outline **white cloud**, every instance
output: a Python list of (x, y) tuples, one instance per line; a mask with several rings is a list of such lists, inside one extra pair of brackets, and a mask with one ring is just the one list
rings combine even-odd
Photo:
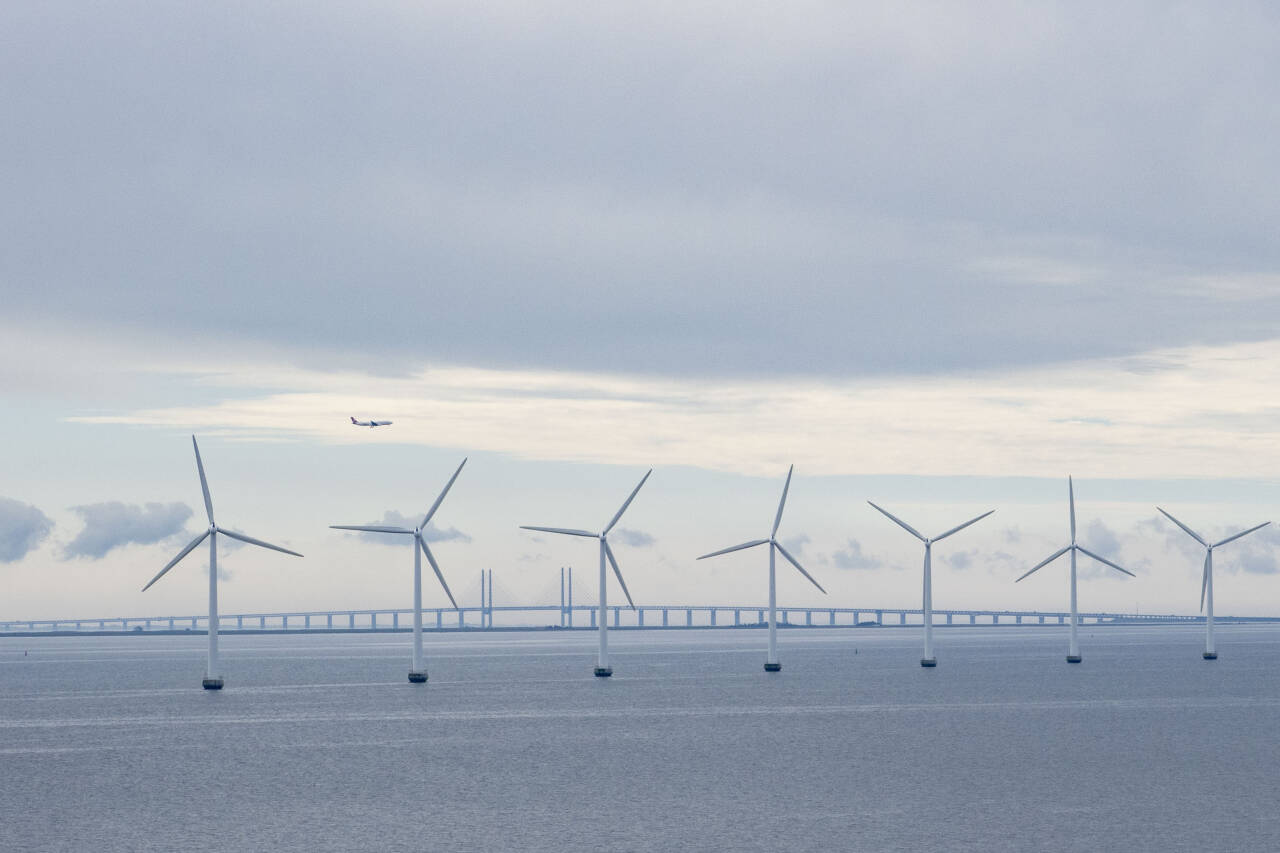
[[(521, 458), (642, 465), (686, 465), (737, 472), (770, 473), (794, 460), (799, 468), (831, 474), (1017, 475), (1152, 478), (1257, 475), (1260, 459), (1280, 459), (1280, 434), (1271, 428), (1280, 411), (1270, 392), (1280, 381), (1280, 340), (1256, 343), (1163, 350), (1132, 359), (1102, 359), (1059, 366), (935, 376), (839, 380), (816, 379), (716, 381), (548, 371), (432, 367), (401, 377), (262, 366), (228, 375), (224, 368), (188, 368), (206, 386), (226, 385), (222, 402), (74, 417), (74, 421), (191, 429), (252, 440), (303, 438), (338, 445), (372, 440), (505, 453)], [(397, 422), (374, 436), (349, 426), (350, 412), (375, 412)], [(266, 391), (241, 390), (249, 383)]]

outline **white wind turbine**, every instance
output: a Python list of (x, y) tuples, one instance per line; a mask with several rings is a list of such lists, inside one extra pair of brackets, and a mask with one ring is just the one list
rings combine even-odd
[(1055, 553), (1015, 580), (1015, 584), (1069, 551), (1071, 555), (1070, 586), (1070, 629), (1069, 652), (1066, 659), (1068, 663), (1080, 663), (1082, 658), (1079, 652), (1078, 641), (1077, 572), (1077, 552), (1083, 553), (1091, 558), (1127, 575), (1134, 577), (1133, 573), (1077, 544), (1076, 539), (1076, 521), (1073, 484), (1069, 476), (1069, 495), (1071, 543)]
[(599, 598), (597, 618), (597, 627), (599, 644), (597, 664), (593, 674), (598, 677), (610, 677), (613, 672), (608, 659), (607, 626), (607, 588), (606, 559), (611, 567), (631, 607), (635, 607), (608, 541), (607, 536), (620, 519), (652, 472), (651, 468), (642, 478), (614, 516), (599, 534), (583, 530), (521, 525), (521, 529), (598, 539), (599, 543)]
[(414, 564), (413, 647), (412, 666), (407, 679), (412, 683), (425, 683), (428, 679), (424, 661), (422, 633), (422, 605), (421, 556), (424, 554), (456, 611), (457, 604), (425, 539), (424, 532), (466, 463), (465, 457), (426, 514), (420, 525), (414, 529), (377, 525), (330, 525), (331, 529), (409, 535), (413, 537)]
[(1206, 614), (1206, 643), (1203, 658), (1207, 660), (1217, 660), (1217, 655), (1214, 640), (1213, 589), (1213, 554), (1215, 549), (1252, 533), (1270, 524), (1266, 522), (1228, 537), (1220, 541), (1211, 544), (1163, 509), (1157, 506), (1158, 510), (1199, 543), (1207, 549), (1202, 578), (1202, 589), (1200, 607)]
[(776, 539), (794, 467), (793, 464), (789, 469), (784, 488), (769, 539), (755, 540), (700, 556), (699, 560), (721, 555), (765, 544), (769, 544), (769, 592), (768, 643), (767, 656), (764, 668), (766, 672), (778, 672), (781, 668), (777, 652), (776, 629), (776, 587), (775, 552), (779, 552), (806, 578), (825, 595), (825, 590)]
[(933, 652), (933, 618), (931, 576), (931, 550), (933, 544), (954, 534), (992, 514), (996, 511), (989, 511), (932, 538), (927, 538), (905, 522), (869, 500), (870, 505), (925, 544), (925, 549), (923, 569), (923, 602), (924, 656), (920, 662), (922, 667), (936, 667), (936, 658)]
[(207, 671), (201, 685), (206, 689), (217, 690), (223, 687), (224, 681), (220, 673), (217, 644), (218, 636), (217, 569), (217, 538), (219, 534), (247, 543), (288, 554), (301, 557), (299, 553), (238, 533), (217, 526), (215, 522), (210, 493), (196, 438), (192, 436), (199, 477), (209, 524), (208, 528), (189, 544), (143, 587), (144, 592), (207, 538), (209, 539), (209, 598), (208, 623), (208, 654)]

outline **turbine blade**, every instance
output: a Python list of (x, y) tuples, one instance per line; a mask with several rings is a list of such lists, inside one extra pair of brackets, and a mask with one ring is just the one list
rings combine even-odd
[(898, 518), (873, 502), (867, 501), (871, 506), (877, 510), (921, 541), (927, 541), (925, 537), (904, 521)]
[(447, 483), (442, 491), (428, 511), (421, 525), (424, 529), (437, 510), (463, 468), (467, 462), (467, 458), (464, 458)]
[(771, 533), (771, 538), (775, 536), (779, 527), (789, 489), (789, 485), (793, 474), (794, 465), (790, 465), (783, 491)]
[(1209, 543), (1196, 533), (1169, 513), (1157, 505), (1156, 509), (1160, 512), (1203, 546), (1208, 547)]
[(210, 530), (206, 530), (183, 549), (155, 576), (142, 589), (144, 592), (207, 538), (210, 534)]
[(421, 536), (416, 534), (415, 539), (422, 550), (452, 604), (454, 609), (457, 610), (458, 606), (431, 551)]
[(981, 520), (994, 513), (995, 509), (987, 512), (956, 527), (938, 536), (934, 537), (932, 541), (935, 542), (946, 538)]
[(634, 603), (621, 573), (615, 557), (607, 541), (608, 540), (604, 540), (605, 553), (616, 577), (621, 586), (630, 606), (634, 610), (636, 609)]
[(771, 540), (765, 539), (760, 539), (727, 548), (703, 555), (697, 558), (699, 560), (721, 555), (740, 550), (757, 546), (768, 543)]
[(798, 562), (780, 543), (773, 542), (774, 547), (806, 578), (825, 595), (826, 591)]
[(652, 472), (652, 468), (644, 475), (639, 483), (633, 490), (615, 515), (604, 529), (602, 535), (607, 535), (619, 520), (631, 503)]
[(598, 534), (582, 530), (531, 526), (520, 526), (521, 529), (552, 533), (585, 537), (590, 538), (599, 538)]
[(1056, 552), (1051, 556), (1044, 560), (1015, 580), (1015, 583), (1020, 581), (1042, 568), (1046, 566), (1070, 550), (1072, 546), (1067, 546)]
[(210, 493), (197, 442), (194, 434), (192, 438), (200, 481), (207, 514), (208, 520), (211, 525), (215, 524)]
[(330, 525), (331, 529), (384, 533), (407, 534), (412, 534), (413, 531), (405, 528), (384, 526), (364, 525)]
[(246, 535), (219, 528), (217, 532), (238, 540), (272, 550), (295, 556), (302, 557), (303, 555), (294, 551), (262, 541)]
[(1133, 573), (1125, 569), (1113, 562), (1092, 552), (1081, 546), (1077, 546), (1078, 550), (1097, 561), (1132, 577), (1137, 577)]
[(1070, 517), (1070, 523), (1071, 541), (1073, 545), (1076, 540), (1076, 518), (1074, 500), (1073, 480), (1069, 475), (1069, 495)]
[(1216, 548), (1243, 537), (1264, 527), (1269, 525), (1271, 522), (1264, 522), (1264, 523), (1233, 535), (1214, 544), (1213, 548)]
[(1206, 554), (1202, 578), (1202, 586), (1200, 604), (1200, 611), (1203, 613), (1211, 564), (1211, 551)]

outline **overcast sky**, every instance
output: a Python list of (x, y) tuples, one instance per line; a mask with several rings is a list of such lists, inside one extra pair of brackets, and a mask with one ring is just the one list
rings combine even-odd
[[(644, 603), (763, 601), (766, 557), (756, 551), (695, 564), (693, 556), (767, 533), (789, 463), (798, 469), (782, 531), (831, 596), (788, 575), (779, 591), (791, 603), (918, 606), (920, 546), (865, 504), (869, 497), (935, 533), (992, 507), (997, 514), (940, 547), (935, 605), (1057, 609), (1066, 606), (1065, 565), (1013, 586), (1012, 579), (1066, 542), (1066, 475), (1077, 475), (1083, 542), (1138, 571), (1137, 580), (1087, 573), (1081, 607), (1193, 612), (1202, 558), (1153, 508), (1159, 503), (1208, 536), (1272, 519), (1280, 500), (1276, 389), (1280, 376), (1280, 254), (1273, 140), (1280, 138), (1280, 14), (1268, 4), (813, 4), (448, 6), (416, 3), (324, 5), (263, 2), (239, 5), (12, 3), (0, 7), (0, 400), (0, 619), (204, 612), (201, 551), (144, 595), (137, 591), (205, 522), (188, 436), (200, 434), (220, 523), (303, 551), (306, 559), (229, 549), (222, 605), (230, 611), (408, 606), (410, 549), (328, 531), (325, 525), (420, 517), (463, 456), (471, 458), (438, 519), (441, 564), (459, 595), (478, 599), (478, 571), (489, 566), (510, 601), (558, 597), (558, 566), (577, 565), (584, 599), (595, 586), (591, 544), (519, 533), (517, 524), (601, 527), (647, 468), (657, 469), (625, 519), (617, 549), (633, 595)], [(1280, 533), (1263, 532), (1217, 556), (1219, 612), (1277, 612)], [(350, 426), (349, 415), (396, 420), (376, 433)]]

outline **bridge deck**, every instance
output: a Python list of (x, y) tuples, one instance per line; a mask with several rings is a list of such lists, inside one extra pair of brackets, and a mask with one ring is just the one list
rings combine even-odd
[[(589, 605), (560, 606), (553, 604), (424, 609), (424, 630), (475, 630), (491, 628), (595, 628), (597, 607)], [(411, 630), (411, 609), (372, 609), (232, 614), (219, 615), (219, 633), (256, 632)], [(608, 607), (610, 628), (720, 628), (749, 627), (765, 623), (768, 608), (760, 606), (692, 605), (645, 605), (633, 610), (625, 606)], [(0, 635), (61, 632), (138, 632), (207, 631), (206, 615), (0, 621)], [(922, 609), (871, 607), (845, 608), (779, 607), (779, 624), (791, 627), (837, 627), (918, 626), (924, 621)], [(934, 610), (934, 626), (1021, 625), (1066, 624), (1070, 615), (1065, 612), (993, 610)], [(1197, 615), (1089, 612), (1079, 614), (1080, 624), (1128, 624), (1203, 623), (1205, 617)], [(1280, 617), (1248, 617), (1214, 616), (1217, 622), (1277, 622)]]

